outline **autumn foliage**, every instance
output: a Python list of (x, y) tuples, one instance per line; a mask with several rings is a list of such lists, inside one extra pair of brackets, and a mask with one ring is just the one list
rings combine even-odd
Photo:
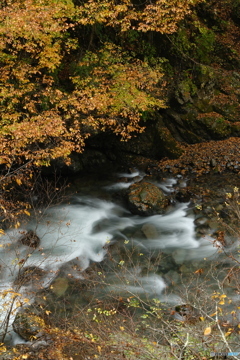
[(65, 55), (76, 46), (76, 41), (68, 39), (67, 31), (74, 25), (66, 20), (74, 15), (74, 6), (70, 3), (51, 1), (36, 1), (14, 1), (0, 10), (0, 29), (1, 95), (1, 129), (0, 133), (1, 151), (1, 163), (11, 164), (16, 158), (21, 157), (27, 160), (34, 160), (35, 164), (60, 156), (66, 156), (74, 147), (73, 141), (79, 137), (77, 146), (81, 148), (81, 139), (79, 127), (72, 120), (71, 127), (67, 125), (63, 115), (67, 116), (62, 109), (64, 101), (68, 100), (66, 95), (59, 89), (56, 83), (57, 72)]
[[(74, 151), (82, 153), (87, 137), (103, 131), (116, 133), (123, 140), (128, 140), (132, 135), (144, 130), (141, 120), (146, 118), (157, 109), (165, 107), (165, 80), (160, 58), (148, 56), (143, 48), (138, 55), (131, 45), (132, 38), (138, 38), (139, 34), (152, 33), (170, 34), (176, 31), (179, 22), (191, 12), (191, 6), (200, 0), (174, 0), (137, 3), (127, 0), (117, 2), (110, 0), (102, 1), (92, 0), (83, 2), (68, 0), (4, 0), (0, 6), (0, 134), (1, 206), (3, 218), (9, 210), (13, 214), (12, 190), (17, 186), (31, 186), (31, 167), (48, 166), (51, 160), (61, 157), (68, 161), (68, 156)], [(18, 208), (23, 208), (20, 198)]]
[[(76, 5), (70, 0), (17, 0), (3, 2), (0, 11), (0, 127), (0, 163), (8, 166), (17, 161), (33, 161), (35, 165), (49, 164), (50, 159), (67, 156), (74, 150), (82, 153), (85, 139), (97, 131), (113, 131), (125, 139), (129, 138), (133, 132), (142, 130), (139, 123), (143, 112), (164, 106), (162, 91), (162, 72), (159, 63), (151, 64), (135, 57), (119, 45), (118, 38), (122, 32), (133, 30), (140, 32), (154, 31), (164, 33), (176, 32), (178, 22), (190, 12), (190, 7), (195, 1), (179, 0), (148, 2), (141, 4), (135, 4), (128, 0), (118, 2), (110, 1), (90, 1)], [(106, 38), (101, 44), (92, 44), (92, 38), (99, 24), (114, 31), (115, 43)], [(91, 38), (89, 41), (89, 28), (91, 28)], [(86, 38), (82, 37), (85, 32)]]
[(141, 2), (134, 2), (130, 0), (126, 0), (117, 2), (111, 0), (101, 1), (92, 1), (90, 0), (79, 7), (79, 13), (81, 16), (80, 23), (87, 24), (104, 23), (106, 26), (110, 26), (116, 28), (121, 31), (127, 31), (131, 29), (144, 32), (153, 31), (170, 34), (176, 31), (178, 23), (188, 14), (191, 12), (190, 6), (199, 2), (195, 0), (161, 0)]

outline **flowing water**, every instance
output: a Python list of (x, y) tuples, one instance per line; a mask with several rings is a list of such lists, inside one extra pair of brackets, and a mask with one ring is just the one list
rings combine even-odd
[[(158, 215), (143, 217), (132, 215), (121, 202), (112, 200), (118, 190), (129, 187), (136, 175), (143, 179), (144, 174), (137, 172), (130, 175), (121, 173), (119, 177), (129, 177), (129, 183), (118, 181), (112, 184), (96, 185), (92, 194), (90, 187), (86, 189), (82, 188), (80, 193), (72, 197), (68, 203), (53, 207), (45, 211), (39, 209), (39, 217), (31, 219), (24, 229), (12, 229), (8, 231), (1, 237), (0, 258), (1, 268), (0, 291), (3, 296), (1, 300), (1, 312), (0, 319), (3, 325), (6, 320), (6, 315), (16, 295), (14, 291), (19, 294), (11, 309), (11, 315), (7, 322), (10, 326), (14, 319), (16, 312), (23, 303), (29, 299), (29, 304), (33, 302), (37, 290), (41, 288), (47, 288), (56, 277), (60, 269), (64, 269), (65, 273), (79, 279), (83, 279), (85, 270), (91, 262), (102, 262), (108, 252), (108, 246), (118, 242), (122, 242), (133, 247), (146, 259), (146, 255), (159, 253), (170, 256), (172, 260), (165, 271), (165, 277), (156, 269), (143, 274), (144, 261), (140, 260), (136, 266), (128, 267), (127, 284), (123, 285), (115, 275), (109, 273), (109, 285), (106, 291), (125, 291), (135, 294), (147, 294), (169, 302), (178, 303), (181, 299), (174, 292), (168, 296), (165, 291), (168, 285), (167, 277), (172, 275), (178, 283), (178, 279), (171, 266), (172, 262), (181, 267), (186, 262), (209, 262), (218, 257), (218, 250), (214, 244), (214, 240), (210, 235), (201, 238), (197, 237), (195, 232), (194, 217), (190, 210), (188, 203), (180, 203), (169, 209), (165, 215)], [(30, 281), (23, 285), (15, 280), (19, 277), (19, 271), (35, 267), (42, 270), (41, 282)], [(25, 230), (33, 230), (41, 240), (40, 246), (34, 249), (22, 244), (18, 241)], [(167, 194), (171, 193), (177, 183), (177, 179), (168, 179), (164, 182), (155, 183)], [(119, 263), (123, 264), (120, 256)]]

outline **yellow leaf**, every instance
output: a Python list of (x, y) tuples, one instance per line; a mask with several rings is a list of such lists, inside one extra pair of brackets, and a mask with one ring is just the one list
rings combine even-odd
[(121, 331), (124, 331), (124, 327), (121, 326), (119, 327)]
[(98, 352), (101, 353), (101, 346), (97, 346)]
[(210, 317), (212, 317), (216, 315), (218, 313), (216, 312), (210, 315)]
[(12, 300), (13, 299), (18, 296), (22, 296), (21, 295), (20, 293), (13, 292), (11, 296)]
[(223, 301), (222, 299), (219, 303), (220, 305), (224, 305), (225, 303), (224, 299)]
[(206, 336), (211, 334), (211, 327), (207, 327), (206, 329), (205, 327), (204, 334)]
[(3, 234), (4, 236), (5, 233), (3, 229), (0, 229), (0, 234)]
[(201, 268), (197, 270), (193, 273), (196, 274), (202, 274), (204, 270)]
[(24, 210), (24, 213), (29, 216), (30, 216), (30, 212), (26, 210)]
[(16, 229), (20, 227), (20, 223), (18, 221), (14, 226)]
[(48, 315), (52, 312), (47, 310), (44, 312)]
[(22, 355), (22, 357), (21, 355), (22, 359), (28, 359), (28, 355)]
[(204, 321), (206, 319), (203, 317), (199, 317), (200, 321)]
[(17, 180), (15, 180), (18, 185), (21, 185), (22, 183), (21, 179), (17, 178), (15, 179)]
[(226, 298), (226, 296), (227, 295), (223, 294), (219, 297), (222, 298)]

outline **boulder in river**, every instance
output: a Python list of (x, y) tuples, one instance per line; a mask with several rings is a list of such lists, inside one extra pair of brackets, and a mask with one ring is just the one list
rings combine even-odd
[(60, 277), (56, 279), (55, 280), (51, 285), (51, 287), (50, 287), (52, 291), (56, 296), (60, 296), (64, 295), (69, 286), (69, 282), (67, 278), (65, 277)]
[(27, 285), (32, 285), (36, 284), (40, 285), (42, 279), (47, 273), (46, 271), (38, 267), (34, 266), (28, 266), (19, 270), (18, 276), (17, 277), (14, 282), (15, 285), (22, 285), (20, 286)]
[(164, 212), (169, 202), (168, 198), (164, 195), (163, 191), (153, 184), (148, 182), (139, 182), (131, 185), (128, 190), (127, 197), (129, 208), (132, 213), (137, 215), (148, 216), (165, 213)]
[(30, 341), (35, 337), (43, 332), (45, 327), (45, 323), (43, 319), (33, 307), (29, 306), (29, 307), (24, 308), (19, 312), (17, 314), (13, 323), (13, 327), (14, 331), (18, 334), (24, 339), (28, 341), (30, 340)]
[(145, 223), (142, 227), (142, 229), (141, 229), (144, 234), (148, 240), (156, 239), (159, 238), (159, 234), (156, 228), (153, 224), (147, 223)]
[(24, 245), (34, 248), (37, 248), (39, 246), (40, 242), (40, 240), (36, 233), (32, 230), (30, 230), (21, 235), (20, 240), (18, 241)]

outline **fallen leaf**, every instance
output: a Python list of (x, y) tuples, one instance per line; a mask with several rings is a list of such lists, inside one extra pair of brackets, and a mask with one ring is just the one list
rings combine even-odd
[(207, 336), (211, 334), (211, 327), (206, 327), (208, 328), (205, 328), (204, 332), (204, 336)]

